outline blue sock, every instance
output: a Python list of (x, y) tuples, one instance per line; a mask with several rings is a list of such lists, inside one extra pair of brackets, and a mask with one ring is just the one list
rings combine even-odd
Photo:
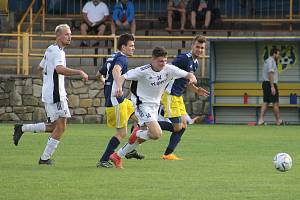
[(158, 121), (159, 124), (162, 130), (167, 130), (165, 131), (173, 132), (174, 130), (173, 131), (173, 127), (172, 123), (165, 121)]
[(99, 160), (102, 161), (108, 161), (109, 159), (109, 157), (114, 151), (118, 146), (120, 143), (120, 142), (114, 135), (110, 140), (108, 144), (104, 153), (103, 154), (101, 159)]
[(169, 144), (164, 154), (164, 155), (168, 155), (174, 152), (174, 151), (176, 147), (180, 141), (183, 134), (185, 130), (185, 128), (183, 128), (178, 132), (173, 133), (175, 132), (173, 132), (170, 137)]

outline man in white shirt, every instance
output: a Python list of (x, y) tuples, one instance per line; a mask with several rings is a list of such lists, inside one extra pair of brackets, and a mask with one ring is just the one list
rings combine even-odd
[(269, 104), (272, 103), (273, 105), (273, 112), (276, 119), (276, 125), (280, 125), (284, 124), (283, 120), (280, 119), (279, 104), (279, 93), (277, 85), (278, 83), (278, 78), (277, 61), (280, 55), (280, 53), (278, 49), (274, 48), (272, 49), (271, 49), (269, 58), (265, 61), (263, 68), (263, 81), (262, 85), (263, 91), (263, 104), (261, 108), (260, 116), (259, 118), (258, 125), (264, 125), (265, 123), (264, 119), (265, 113), (267, 110)]
[[(80, 27), (81, 35), (85, 35), (91, 30), (95, 32), (99, 35), (103, 35), (105, 31), (106, 27), (106, 22), (108, 18), (109, 14), (109, 10), (106, 4), (103, 2), (99, 0), (94, 0), (87, 2), (84, 6), (82, 10), (83, 20), (84, 20)], [(86, 41), (82, 41), (80, 46), (83, 47), (88, 46)], [(94, 46), (98, 46), (99, 44), (98, 42), (93, 45)]]
[(155, 140), (161, 138), (162, 131), (158, 122), (157, 123), (158, 115), (158, 111), (162, 95), (167, 85), (174, 79), (186, 77), (192, 84), (197, 82), (196, 78), (192, 73), (184, 71), (173, 65), (167, 64), (167, 53), (166, 49), (159, 47), (155, 47), (152, 53), (152, 63), (130, 70), (119, 78), (117, 81), (117, 87), (115, 91), (116, 96), (120, 96), (123, 94), (122, 85), (125, 80), (132, 80), (131, 89), (131, 99), (135, 107), (135, 114), (138, 119), (139, 123), (141, 129), (133, 132), (129, 139), (128, 143), (117, 152), (111, 154), (110, 158), (117, 168), (123, 168), (121, 157), (124, 157), (127, 153), (132, 151), (140, 144), (150, 139)]
[(47, 132), (51, 133), (43, 153), (39, 160), (38, 164), (52, 165), (53, 161), (51, 157), (57, 147), (66, 127), (67, 119), (71, 117), (67, 101), (67, 95), (64, 82), (64, 76), (80, 75), (84, 81), (88, 80), (88, 75), (81, 70), (72, 69), (66, 67), (66, 62), (64, 48), (70, 44), (71, 40), (71, 32), (70, 27), (66, 24), (62, 24), (57, 26), (55, 30), (56, 38), (56, 43), (48, 47), (39, 66), (43, 73), (42, 101), (44, 102), (46, 112), (50, 123), (24, 124), (16, 124), (14, 129), (13, 140), (15, 145), (17, 146), (21, 137), (24, 132)]

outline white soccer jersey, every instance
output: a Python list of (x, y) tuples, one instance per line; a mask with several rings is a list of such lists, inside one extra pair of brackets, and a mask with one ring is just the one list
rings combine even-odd
[(64, 75), (58, 74), (55, 69), (59, 65), (66, 67), (66, 64), (65, 53), (62, 48), (61, 48), (56, 44), (52, 44), (54, 45), (49, 46), (46, 51), (42, 60), (40, 63), (40, 67), (44, 68), (43, 69), (43, 78), (42, 97), (42, 101), (48, 103), (56, 103), (62, 101), (66, 99), (67, 92), (66, 94), (64, 79)]
[(159, 105), (160, 103), (161, 97), (168, 83), (174, 79), (181, 78), (187, 76), (188, 72), (184, 71), (173, 65), (167, 64), (162, 70), (158, 72), (153, 70), (150, 64), (143, 66), (130, 70), (125, 74), (123, 75), (126, 80), (132, 80), (131, 90), (132, 94), (132, 101), (137, 105), (141, 103), (150, 103)]

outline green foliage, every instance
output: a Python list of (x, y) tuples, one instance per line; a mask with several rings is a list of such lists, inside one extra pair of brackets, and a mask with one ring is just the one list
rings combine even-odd
[[(7, 125), (1, 124), (0, 135), (0, 199), (6, 200), (27, 199), (33, 200), (48, 199), (76, 200), (113, 199), (132, 200), (136, 199), (151, 200), (197, 199), (204, 200), (235, 200), (253, 199), (257, 200), (280, 199), (300, 199), (300, 189), (299, 143), (300, 139), (299, 126), (264, 126), (260, 127), (246, 126), (223, 126), (193, 125), (188, 128), (176, 153), (184, 161), (166, 161), (159, 158), (164, 151), (169, 139), (169, 133), (165, 132), (162, 138), (156, 141), (148, 141), (138, 149), (147, 157), (143, 160), (124, 160), (124, 170), (110, 169), (99, 169), (95, 166), (108, 141), (114, 133), (114, 129), (110, 129), (103, 125), (69, 125), (65, 134), (54, 156), (56, 166), (39, 166), (37, 162), (44, 149), (48, 135), (25, 133), (17, 147), (13, 145), (12, 140), (13, 125)], [(284, 173), (276, 171), (272, 164), (272, 158), (279, 152), (288, 152), (294, 160), (292, 170)]]

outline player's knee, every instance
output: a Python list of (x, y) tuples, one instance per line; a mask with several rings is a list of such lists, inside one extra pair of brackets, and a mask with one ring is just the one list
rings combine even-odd
[(154, 140), (155, 140), (159, 139), (162, 135), (162, 131), (160, 130), (156, 130), (158, 131), (155, 131), (150, 134), (150, 138)]
[(178, 132), (183, 128), (181, 124), (179, 125), (177, 125), (173, 126), (174, 132)]

